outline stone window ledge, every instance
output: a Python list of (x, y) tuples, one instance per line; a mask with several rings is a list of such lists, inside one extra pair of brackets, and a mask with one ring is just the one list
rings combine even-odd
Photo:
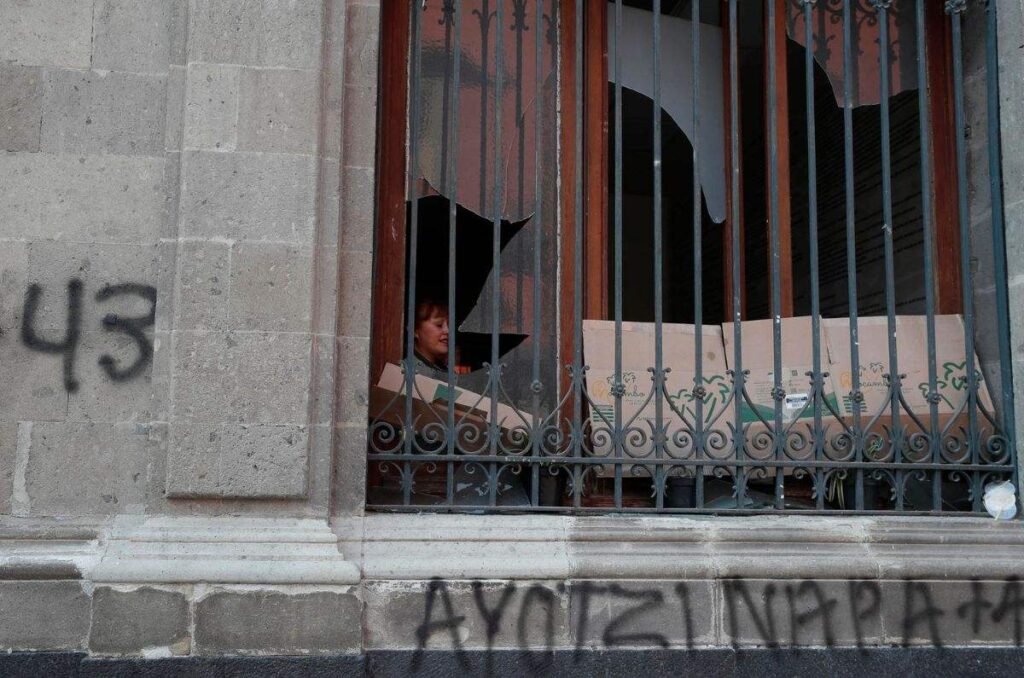
[(0, 579), (78, 579), (112, 583), (199, 583), (299, 585), (352, 585), (364, 580), (482, 579), (549, 580), (594, 579), (1001, 579), (1024, 572), (1024, 531), (1020, 522), (1000, 523), (987, 518), (765, 516), (751, 517), (610, 517), (424, 515), (378, 514), (337, 518), (332, 526), (321, 520), (121, 516), (106, 525), (63, 524), (25, 519), (0, 522)]
[(991, 577), (1001, 579), (1024, 570), (1024, 533), (1020, 522), (997, 522), (988, 518), (766, 516), (748, 517), (648, 517), (490, 516), (377, 514), (339, 520), (335, 525), (343, 554), (358, 565), (364, 579), (637, 579), (785, 578), (790, 579), (958, 579)]
[(200, 583), (288, 585), (352, 585), (361, 581), (357, 567), (338, 552), (337, 539), (324, 520), (303, 519), (118, 516), (106, 525), (63, 526), (47, 520), (17, 519), (0, 523), (0, 579), (81, 579), (104, 583), (150, 583), (181, 584)]

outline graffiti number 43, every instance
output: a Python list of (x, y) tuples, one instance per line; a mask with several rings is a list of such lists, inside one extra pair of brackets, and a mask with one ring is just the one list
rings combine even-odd
[[(136, 343), (137, 355), (133, 363), (122, 367), (113, 356), (104, 353), (97, 362), (112, 381), (119, 382), (130, 380), (142, 373), (151, 362), (153, 355), (153, 345), (144, 330), (155, 323), (157, 291), (155, 287), (136, 283), (123, 283), (103, 287), (95, 296), (96, 301), (102, 303), (121, 296), (137, 296), (149, 302), (149, 311), (143, 316), (126, 317), (111, 313), (106, 314), (101, 321), (106, 331), (124, 333)], [(26, 292), (22, 317), (21, 338), (23, 345), (32, 350), (61, 356), (63, 365), (63, 383), (66, 390), (72, 393), (78, 390), (79, 383), (75, 375), (75, 358), (81, 335), (81, 312), (83, 288), (82, 281), (76, 278), (69, 281), (66, 289), (67, 309), (64, 336), (58, 340), (43, 338), (36, 329), (36, 318), (43, 292), (42, 286), (35, 284), (30, 285)]]

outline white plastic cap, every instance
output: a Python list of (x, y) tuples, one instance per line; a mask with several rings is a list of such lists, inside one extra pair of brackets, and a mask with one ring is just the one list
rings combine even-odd
[(1015, 517), (1017, 510), (1016, 494), (1013, 484), (1009, 481), (1004, 481), (997, 483), (992, 483), (985, 486), (983, 498), (983, 503), (986, 510), (992, 517), (998, 520), (1009, 520)]

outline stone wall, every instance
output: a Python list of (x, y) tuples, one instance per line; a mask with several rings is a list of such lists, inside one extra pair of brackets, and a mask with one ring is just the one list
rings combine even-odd
[[(1, 0), (0, 7), (0, 297), (0, 512), (23, 516), (105, 516), (119, 514), (272, 510), (276, 515), (327, 515), (331, 480), (331, 430), (336, 404), (343, 422), (359, 419), (349, 408), (365, 392), (372, 215), (378, 9), (372, 0)], [(335, 404), (335, 354), (346, 380)]]

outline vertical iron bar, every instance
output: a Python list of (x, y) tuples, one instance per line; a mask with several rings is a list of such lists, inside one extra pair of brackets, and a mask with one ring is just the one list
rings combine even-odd
[[(405, 412), (403, 431), (404, 454), (412, 456), (415, 431), (413, 419), (413, 400), (416, 358), (414, 354), (418, 231), (418, 214), (419, 200), (416, 194), (416, 174), (418, 170), (420, 121), (419, 112), (421, 60), (420, 11), (415, 4), (411, 13), (412, 28), (411, 35), (413, 56), (410, 77), (412, 85), (410, 89), (410, 119), (408, 188), (409, 198), (411, 202), (409, 235), (408, 290), (406, 317)], [(414, 470), (409, 462), (404, 462), (402, 475), (403, 504), (410, 504)]]
[[(881, 129), (882, 187), (885, 281), (885, 293), (887, 316), (890, 387), (889, 407), (892, 423), (890, 430), (893, 460), (896, 464), (902, 462), (904, 433), (900, 421), (900, 395), (902, 388), (902, 378), (899, 371), (895, 311), (896, 304), (895, 289), (891, 163), (890, 121), (889, 42), (888, 9), (892, 0), (871, 0), (877, 9), (880, 35), (880, 107)], [(895, 474), (895, 484), (896, 510), (902, 511), (904, 506), (903, 471), (897, 470)]]
[[(500, 434), (497, 421), (497, 409), (500, 390), (499, 385), (502, 371), (500, 361), (500, 285), (501, 281), (500, 238), (502, 215), (501, 207), (502, 169), (501, 155), (502, 147), (503, 51), (504, 16), (504, 0), (498, 0), (496, 15), (495, 67), (494, 114), (495, 119), (494, 140), (493, 226), (492, 243), (492, 305), (491, 358), (489, 442), (491, 455), (498, 454), (498, 442)], [(488, 474), (489, 490), (489, 505), (495, 506), (497, 498), (497, 464), (491, 461)]]
[[(653, 202), (654, 256), (653, 267), (655, 330), (655, 362), (652, 386), (655, 390), (655, 421), (654, 450), (656, 459), (663, 459), (665, 446), (663, 408), (663, 391), (665, 375), (663, 363), (662, 252), (662, 155), (661, 92), (661, 41), (660, 26), (661, 0), (653, 0), (653, 179), (654, 191)], [(656, 508), (663, 509), (666, 477), (665, 467), (659, 464), (654, 467), (652, 477), (655, 489)]]
[[(933, 248), (934, 244), (934, 212), (932, 198), (930, 105), (928, 99), (925, 24), (925, 0), (916, 0), (917, 65), (922, 207), (927, 348), (928, 362), (928, 381), (929, 425), (928, 436), (930, 461), (937, 464), (942, 462), (938, 416), (935, 319)], [(938, 513), (942, 508), (942, 472), (935, 470), (932, 479), (932, 509)]]
[(997, 311), (997, 324), (1000, 362), (1002, 418), (1003, 430), (1009, 452), (1008, 462), (1013, 463), (1013, 482), (1015, 488), (1019, 488), (1017, 463), (1012, 358), (1010, 342), (1010, 331), (1003, 192), (1001, 161), (1001, 132), (999, 114), (997, 3), (989, 0), (986, 10), (986, 70), (988, 149), (995, 288)]
[[(699, 461), (704, 458), (705, 452), (703, 367), (702, 269), (701, 183), (699, 166), (700, 140), (700, 95), (699, 65), (700, 59), (700, 0), (694, 0), (691, 4), (692, 56), (692, 145), (693, 181), (692, 189), (693, 211), (693, 261), (694, 311), (694, 388), (694, 457)], [(704, 508), (704, 467), (699, 465), (695, 469), (695, 499), (697, 508)]]
[[(962, 15), (966, 3), (946, 3), (946, 10), (951, 15), (954, 101), (955, 139), (959, 222), (960, 230), (962, 299), (965, 339), (965, 371), (968, 382), (968, 421), (967, 442), (971, 455), (970, 464), (977, 466), (981, 463), (978, 435), (977, 406), (978, 383), (975, 362), (973, 285), (971, 275), (971, 248), (967, 180), (963, 91), (962, 37)], [(974, 511), (981, 511), (981, 473), (974, 469), (972, 476)]]
[(542, 144), (541, 111), (543, 98), (542, 93), (542, 45), (543, 5), (542, 0), (535, 0), (535, 14), (534, 23), (535, 41), (534, 144), (535, 157), (534, 180), (535, 204), (532, 224), (534, 229), (533, 330), (533, 375), (531, 387), (533, 394), (533, 428), (531, 438), (534, 463), (531, 468), (531, 505), (539, 506), (539, 483), (541, 468), (537, 461), (541, 456), (540, 407), (540, 397), (542, 389), (542, 383), (540, 379), (540, 348), (541, 326), (540, 318), (541, 300), (541, 267), (542, 225), (541, 174)]
[[(773, 394), (774, 410), (773, 455), (776, 461), (783, 461), (785, 456), (785, 431), (782, 415), (782, 402), (784, 394), (781, 384), (782, 363), (781, 342), (781, 319), (782, 307), (780, 274), (781, 258), (779, 243), (778, 154), (777, 145), (778, 129), (776, 80), (777, 76), (775, 23), (776, 19), (776, 0), (767, 0), (768, 97), (769, 140), (769, 214), (771, 249), (771, 307), (773, 319)], [(784, 504), (784, 481), (782, 468), (776, 467), (775, 472), (774, 508), (782, 510)]]
[[(813, 450), (815, 462), (820, 462), (823, 456), (822, 405), (824, 378), (822, 373), (820, 337), (821, 329), (819, 278), (817, 176), (816, 169), (816, 128), (815, 119), (812, 8), (814, 0), (803, 0), (803, 14), (805, 25), (805, 43), (804, 58), (807, 152), (808, 194), (808, 228), (811, 289), (812, 358), (813, 432)], [(814, 467), (817, 509), (823, 509), (825, 496), (824, 475), (819, 465)]]
[[(448, 176), (450, 180), (448, 191), (449, 204), (448, 263), (448, 282), (447, 301), (449, 317), (449, 336), (447, 366), (448, 399), (447, 404), (447, 454), (454, 459), (456, 450), (455, 386), (455, 368), (457, 333), (455, 322), (456, 296), (456, 252), (457, 244), (456, 235), (457, 223), (459, 132), (459, 114), (461, 63), (461, 0), (453, 0), (454, 44), (452, 54), (452, 79), (448, 143)], [(454, 502), (454, 462), (450, 461), (446, 463), (446, 503), (451, 506)]]
[[(730, 119), (732, 219), (732, 269), (734, 354), (733, 358), (734, 416), (733, 447), (736, 461), (744, 459), (745, 435), (742, 412), (745, 375), (742, 364), (741, 330), (742, 314), (742, 276), (741, 265), (742, 257), (739, 225), (741, 213), (740, 198), (739, 138), (738, 35), (737, 0), (728, 0), (729, 40)], [(737, 466), (736, 471), (737, 507), (745, 507), (747, 467)]]
[(621, 60), (620, 49), (622, 13), (622, 0), (616, 0), (615, 7), (614, 38), (612, 54), (615, 77), (614, 118), (614, 179), (615, 183), (614, 204), (614, 344), (615, 390), (614, 434), (616, 460), (614, 470), (614, 499), (616, 508), (622, 509), (622, 459), (624, 455), (624, 442), (622, 428), (622, 398), (623, 394), (622, 373), (622, 84)]
[[(843, 24), (844, 154), (846, 242), (847, 266), (847, 288), (849, 311), (849, 334), (851, 365), (851, 381), (850, 404), (853, 411), (853, 440), (855, 461), (864, 461), (864, 433), (862, 429), (861, 410), (863, 399), (860, 382), (857, 281), (854, 155), (853, 148), (853, 94), (852, 90), (853, 66), (852, 25), (851, 7), (854, 0), (843, 0)], [(855, 510), (864, 510), (864, 470), (857, 468), (855, 482)]]
[[(573, 371), (572, 375), (573, 397), (572, 456), (578, 457), (582, 456), (584, 435), (582, 418), (583, 392), (582, 333), (582, 305), (583, 301), (582, 272), (583, 263), (582, 254), (583, 228), (582, 216), (583, 204), (583, 150), (582, 146), (583, 118), (587, 113), (583, 101), (583, 7), (585, 0), (575, 0), (575, 104), (576, 108), (574, 138), (574, 148), (575, 152), (574, 169), (575, 174), (573, 291), (574, 295), (573, 326)], [(570, 475), (574, 507), (579, 508), (581, 504), (582, 487), (585, 477), (581, 464), (574, 464)]]

